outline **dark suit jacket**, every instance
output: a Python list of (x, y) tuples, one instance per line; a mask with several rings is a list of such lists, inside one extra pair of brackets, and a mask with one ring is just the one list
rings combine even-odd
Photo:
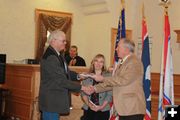
[(79, 92), (81, 88), (81, 86), (80, 85), (76, 83), (71, 81), (70, 78), (69, 79), (67, 73), (65, 70), (63, 58), (58, 56), (57, 52), (50, 46), (49, 46), (44, 54), (40, 64), (41, 78), (40, 85), (39, 98), (39, 102), (40, 110), (48, 112), (54, 112), (58, 113), (65, 114), (69, 112), (69, 107), (70, 107), (69, 103), (69, 99), (68, 94), (69, 90), (76, 92)]
[[(76, 59), (76, 62), (74, 66), (86, 66), (85, 60), (81, 57), (79, 56), (77, 56), (73, 59)], [(68, 65), (69, 65), (70, 61), (74, 58), (71, 58), (69, 54), (64, 56), (66, 57), (65, 58)]]

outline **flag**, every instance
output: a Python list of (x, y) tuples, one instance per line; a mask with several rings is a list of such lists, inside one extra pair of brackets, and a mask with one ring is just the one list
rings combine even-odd
[(117, 53), (116, 49), (118, 45), (119, 40), (120, 41), (121, 27), (120, 23), (121, 21), (121, 16), (119, 17), (118, 26), (116, 38), (115, 45), (114, 58), (114, 65), (117, 65), (119, 59)]
[[(126, 33), (125, 20), (125, 13), (124, 0), (121, 0), (122, 8), (120, 18), (119, 16), (118, 27), (117, 34), (115, 44), (114, 60), (114, 65), (113, 76), (115, 71), (115, 70), (117, 66), (117, 64), (119, 60), (116, 50), (116, 48), (118, 44), (118, 43), (120, 40), (120, 38), (124, 38), (126, 37)], [(113, 114), (115, 110), (112, 109), (114, 109), (113, 105), (113, 101), (112, 103), (110, 103), (111, 108), (110, 112), (110, 116), (109, 120), (119, 120), (119, 116), (116, 116)]]
[(160, 81), (159, 99), (158, 114), (158, 120), (164, 120), (165, 118), (165, 110), (164, 110), (166, 105), (174, 105), (174, 87), (173, 72), (172, 55), (172, 53), (170, 41), (170, 27), (168, 15), (168, 14), (167, 10), (165, 16), (164, 32), (164, 36), (162, 58), (161, 70)]
[(119, 59), (117, 53), (116, 49), (119, 41), (120, 41), (120, 38), (125, 38), (126, 37), (126, 33), (125, 20), (125, 12), (124, 1), (122, 0), (121, 2), (123, 6), (122, 11), (121, 9), (121, 14), (119, 18), (118, 25), (117, 35), (116, 38), (115, 45), (114, 60), (114, 67), (115, 69), (118, 62)]
[[(150, 56), (149, 43), (149, 39), (147, 29), (146, 21), (143, 13), (142, 26), (142, 54), (141, 59), (143, 64), (144, 70), (143, 85), (146, 101), (146, 113), (144, 119), (145, 120), (151, 120), (151, 75), (150, 66), (151, 68), (150, 60)], [(144, 13), (144, 8), (143, 11)]]

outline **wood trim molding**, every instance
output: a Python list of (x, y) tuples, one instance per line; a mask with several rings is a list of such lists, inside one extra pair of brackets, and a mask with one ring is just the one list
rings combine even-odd
[(60, 16), (58, 15), (68, 17), (72, 17), (73, 14), (68, 12), (63, 12), (51, 10), (39, 9), (36, 8), (35, 11), (35, 13), (43, 13), (49, 15), (51, 15)]
[(180, 30), (174, 30), (175, 33), (176, 31), (177, 37), (177, 43), (180, 43)]
[[(111, 52), (110, 65), (112, 66), (114, 63), (114, 56), (115, 46), (115, 42), (117, 34), (117, 28), (111, 28)], [(126, 30), (126, 37), (131, 40), (132, 40), (132, 30)]]
[[(71, 13), (65, 12), (55, 11), (49, 10), (39, 9), (35, 9), (35, 44), (34, 59), (37, 55), (38, 43), (39, 33), (40, 27), (39, 29), (40, 24), (39, 26), (40, 22), (40, 17), (39, 19), (40, 14), (43, 14), (41, 13), (51, 16), (66, 17), (70, 17), (71, 19), (72, 20), (73, 20), (72, 17), (73, 19), (73, 14)], [(72, 22), (73, 24), (73, 21)]]

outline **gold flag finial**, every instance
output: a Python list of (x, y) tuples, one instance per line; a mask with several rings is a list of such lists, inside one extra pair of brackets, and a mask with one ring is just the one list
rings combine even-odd
[(160, 0), (160, 1), (159, 5), (164, 7), (164, 11), (165, 15), (168, 15), (168, 8), (171, 3), (171, 1), (169, 0)]
[(125, 8), (125, 0), (121, 0), (122, 8)]
[(160, 1), (159, 5), (164, 7), (167, 8), (168, 8), (171, 3), (171, 1), (169, 0), (160, 0)]

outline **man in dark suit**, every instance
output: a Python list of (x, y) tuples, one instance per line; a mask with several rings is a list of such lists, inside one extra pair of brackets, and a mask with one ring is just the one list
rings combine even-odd
[(86, 66), (86, 65), (85, 61), (82, 57), (78, 56), (78, 47), (74, 45), (73, 44), (70, 48), (69, 52), (70, 53), (65, 56), (66, 61), (69, 66)]
[(65, 49), (66, 42), (66, 38), (65, 33), (59, 30), (55, 30), (50, 34), (49, 41), (49, 46), (45, 52), (43, 56), (40, 64), (41, 78), (40, 84), (39, 99), (39, 103), (40, 109), (42, 112), (42, 119), (45, 120), (59, 120), (59, 114), (65, 114), (69, 113), (69, 107), (70, 109), (69, 100), (69, 91), (78, 92), (82, 91), (81, 90), (85, 91), (87, 88), (84, 87), (79, 84), (74, 82), (70, 80), (70, 73), (68, 69), (68, 67), (65, 61), (63, 56), (59, 52)]

